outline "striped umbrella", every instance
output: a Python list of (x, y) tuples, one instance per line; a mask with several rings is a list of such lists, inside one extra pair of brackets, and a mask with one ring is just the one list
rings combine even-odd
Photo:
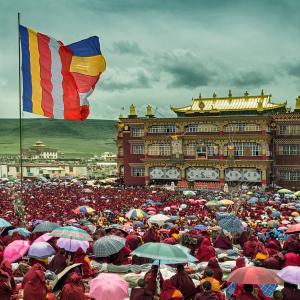
[(126, 240), (123, 238), (118, 236), (111, 235), (102, 237), (96, 241), (93, 247), (93, 252), (96, 258), (97, 257), (107, 257), (113, 254), (117, 253), (125, 246)]
[(9, 222), (2, 218), (0, 218), (0, 228), (9, 227), (13, 225), (9, 223)]
[(67, 226), (63, 227), (60, 227), (52, 231), (50, 234), (51, 235), (55, 237), (63, 238), (67, 238), (75, 240), (88, 241), (92, 241), (92, 239), (89, 234), (85, 231), (79, 228), (72, 226)]
[(46, 222), (39, 224), (34, 228), (33, 233), (44, 232), (50, 232), (60, 227), (61, 226), (56, 223), (54, 223), (52, 222), (46, 221)]
[(137, 218), (141, 219), (145, 217), (147, 217), (147, 215), (143, 210), (139, 209), (132, 209), (126, 213), (126, 218), (131, 219)]
[(75, 213), (78, 214), (92, 214), (96, 211), (94, 209), (88, 206), (80, 206), (75, 209), (74, 210)]

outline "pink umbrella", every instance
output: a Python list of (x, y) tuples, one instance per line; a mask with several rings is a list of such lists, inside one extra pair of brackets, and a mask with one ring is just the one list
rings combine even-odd
[(40, 242), (46, 242), (52, 238), (54, 237), (52, 236), (50, 236), (49, 233), (46, 233), (42, 235), (36, 239), (35, 239), (33, 243)]
[(70, 252), (75, 252), (80, 248), (82, 248), (83, 251), (86, 252), (89, 246), (89, 242), (88, 241), (72, 240), (74, 239), (64, 238), (59, 238), (56, 243), (59, 248), (62, 248)]
[(7, 245), (4, 251), (3, 256), (3, 260), (11, 262), (11, 263), (16, 261), (23, 257), (29, 249), (30, 245), (29, 241), (21, 240), (16, 240), (11, 243)]
[(100, 273), (97, 277), (90, 281), (90, 291), (89, 296), (97, 300), (122, 300), (128, 297), (128, 283), (117, 274), (105, 273)]

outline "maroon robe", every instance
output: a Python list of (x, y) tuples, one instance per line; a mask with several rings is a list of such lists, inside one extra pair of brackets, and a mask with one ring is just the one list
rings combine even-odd
[(14, 280), (13, 273), (11, 268), (11, 264), (6, 261), (4, 261), (1, 263), (0, 270), (0, 299), (3, 300), (10, 300), (16, 287), (15, 281)]
[(84, 287), (81, 276), (75, 272), (70, 272), (72, 273), (69, 273), (65, 281), (65, 283), (63, 287), (60, 300), (86, 300), (86, 297), (84, 293), (85, 292)]
[(49, 264), (47, 269), (57, 274), (58, 274), (62, 271), (67, 267), (67, 260), (65, 256), (59, 253), (55, 255)]
[(134, 288), (131, 290), (130, 299), (131, 300), (153, 300), (154, 298), (152, 292), (145, 288)]
[(223, 274), (222, 269), (221, 269), (217, 260), (214, 256), (213, 258), (210, 259), (205, 269), (204, 268), (204, 272), (209, 269), (213, 271), (213, 277), (217, 280), (221, 282), (222, 280)]
[(170, 279), (172, 283), (183, 295), (185, 300), (188, 300), (193, 299), (194, 296), (196, 292), (196, 288), (194, 283), (190, 277), (187, 273), (183, 271), (184, 272), (179, 272), (170, 278)]
[(222, 234), (218, 236), (214, 242), (213, 246), (216, 248), (221, 248), (219, 249), (227, 250), (232, 249), (232, 243), (230, 239), (230, 238), (223, 234)]

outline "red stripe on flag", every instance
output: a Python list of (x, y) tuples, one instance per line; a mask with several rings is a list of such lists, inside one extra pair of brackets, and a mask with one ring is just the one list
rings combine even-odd
[(50, 38), (43, 34), (37, 32), (38, 46), (40, 57), (40, 73), (42, 92), (42, 98), (41, 105), (45, 116), (49, 117), (53, 117), (53, 105), (52, 90), (53, 88), (51, 78), (51, 52), (49, 46)]
[(67, 47), (63, 46), (59, 48), (59, 54), (61, 59), (62, 67), (62, 73), (63, 79), (62, 84), (63, 90), (64, 112), (64, 119), (71, 120), (81, 120), (81, 115), (80, 100), (75, 81), (70, 71), (70, 66), (72, 58), (72, 52)]
[(71, 72), (75, 81), (79, 92), (81, 93), (85, 93), (90, 91), (95, 85), (99, 79), (100, 75), (96, 76), (92, 76)]

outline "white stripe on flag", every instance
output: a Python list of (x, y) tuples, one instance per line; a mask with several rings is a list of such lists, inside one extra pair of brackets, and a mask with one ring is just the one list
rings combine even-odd
[(85, 105), (89, 105), (88, 97), (93, 93), (93, 89), (90, 90), (90, 91), (83, 93), (79, 93), (80, 99), (80, 104), (81, 106)]
[(51, 78), (53, 89), (52, 88), (53, 106), (53, 117), (57, 119), (64, 119), (64, 111), (63, 90), (63, 85), (62, 87), (63, 77), (61, 72), (62, 68), (61, 59), (59, 53), (60, 44), (55, 39), (51, 38), (50, 37), (50, 41), (49, 45), (51, 53)]

